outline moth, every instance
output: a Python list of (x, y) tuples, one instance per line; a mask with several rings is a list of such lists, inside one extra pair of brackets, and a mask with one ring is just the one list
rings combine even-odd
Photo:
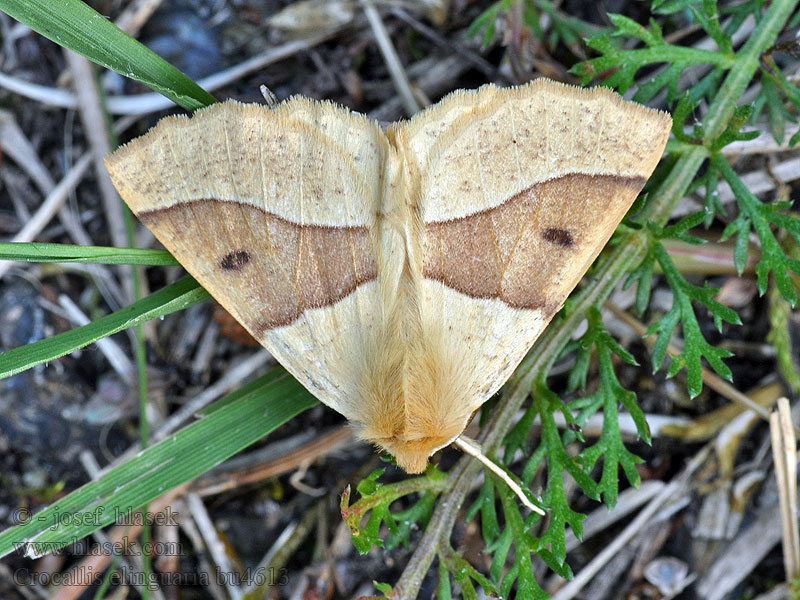
[(669, 114), (626, 101), (607, 89), (584, 89), (539, 79), (524, 86), (502, 89), (489, 84), (475, 91), (457, 91), (411, 119), (381, 129), (377, 123), (331, 103), (295, 97), (273, 108), (229, 100), (198, 111), (192, 117), (165, 117), (152, 130), (106, 157), (106, 167), (123, 200), (179, 262), (296, 378), (322, 402), (347, 417), (359, 436), (389, 451), (409, 474), (422, 472), (433, 452), (453, 442), (463, 431), (473, 413), (502, 386), (599, 253), (653, 171), (665, 147), (671, 125)]

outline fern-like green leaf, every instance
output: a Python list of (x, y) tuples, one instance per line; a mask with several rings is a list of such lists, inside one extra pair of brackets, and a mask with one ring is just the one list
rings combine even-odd
[(797, 302), (797, 292), (792, 282), (789, 272), (800, 274), (800, 261), (787, 256), (772, 231), (772, 225), (784, 229), (800, 244), (800, 219), (785, 213), (791, 204), (783, 202), (768, 204), (763, 203), (750, 192), (720, 153), (715, 153), (711, 159), (712, 165), (719, 171), (730, 186), (736, 198), (740, 211), (740, 216), (727, 226), (723, 234), (723, 241), (735, 233), (742, 245), (740, 249), (737, 243), (736, 266), (741, 271), (746, 263), (746, 244), (751, 228), (755, 230), (761, 245), (761, 258), (755, 267), (759, 292), (763, 295), (767, 288), (768, 278), (771, 273), (775, 279), (777, 287), (783, 297), (794, 307)]
[(660, 319), (649, 328), (647, 335), (658, 334), (653, 353), (653, 367), (656, 371), (663, 363), (670, 338), (680, 321), (683, 330), (684, 346), (682, 351), (671, 358), (671, 364), (668, 372), (669, 376), (674, 376), (683, 368), (687, 368), (687, 386), (690, 397), (698, 396), (702, 388), (702, 358), (705, 358), (713, 370), (726, 379), (731, 380), (732, 376), (731, 371), (722, 360), (733, 355), (730, 351), (710, 345), (703, 335), (692, 304), (693, 300), (705, 306), (712, 314), (717, 328), (721, 329), (722, 321), (739, 325), (741, 321), (735, 311), (721, 304), (714, 299), (717, 290), (706, 285), (702, 287), (691, 285), (677, 269), (659, 240), (654, 243), (651, 250), (660, 266), (673, 293), (673, 304), (671, 309)]
[[(731, 51), (722, 49), (715, 51), (684, 47), (670, 44), (664, 40), (660, 27), (652, 19), (647, 28), (623, 15), (609, 14), (609, 18), (616, 28), (615, 32), (586, 40), (587, 44), (601, 55), (578, 64), (569, 71), (581, 77), (583, 85), (602, 73), (610, 73), (601, 83), (622, 93), (634, 85), (634, 78), (641, 68), (658, 63), (667, 63), (666, 69), (639, 87), (634, 97), (636, 101), (645, 102), (651, 99), (662, 89), (666, 89), (670, 101), (677, 98), (679, 90), (679, 76), (688, 65), (707, 64), (719, 69), (727, 69), (735, 64), (735, 56)], [(634, 37), (644, 43), (646, 48), (623, 49), (611, 40), (616, 36)], [(721, 34), (713, 25), (714, 18), (706, 18), (706, 25), (717, 33)], [(730, 48), (729, 40), (722, 46)]]
[(603, 326), (600, 312), (595, 309), (588, 314), (589, 327), (581, 339), (583, 347), (595, 348), (599, 367), (598, 387), (594, 393), (570, 403), (569, 409), (579, 411), (575, 421), (579, 427), (583, 427), (591, 416), (599, 409), (603, 409), (603, 430), (601, 436), (594, 445), (584, 450), (581, 455), (586, 471), (591, 470), (599, 458), (603, 456), (603, 470), (598, 488), (608, 506), (614, 507), (618, 494), (618, 466), (622, 467), (631, 485), (638, 486), (639, 476), (634, 466), (642, 461), (626, 449), (622, 440), (618, 423), (618, 404), (622, 404), (630, 413), (636, 425), (640, 438), (650, 444), (650, 432), (642, 411), (637, 404), (635, 394), (623, 388), (617, 378), (613, 368), (612, 355), (616, 355), (629, 364), (636, 365), (634, 357), (617, 343)]
[[(447, 476), (431, 465), (423, 476), (391, 484), (382, 484), (379, 480), (385, 469), (377, 469), (359, 483), (357, 488), (360, 498), (350, 505), (350, 487), (341, 496), (340, 509), (344, 521), (350, 530), (354, 545), (360, 553), (365, 554), (373, 547), (394, 546), (401, 543), (407, 545), (412, 523), (426, 524), (429, 517), (436, 495), (442, 491)], [(392, 512), (389, 507), (395, 500), (415, 494), (422, 495), (408, 510)], [(380, 535), (381, 524), (385, 524), (390, 533), (390, 537), (386, 543)], [(362, 525), (365, 516), (368, 521)]]

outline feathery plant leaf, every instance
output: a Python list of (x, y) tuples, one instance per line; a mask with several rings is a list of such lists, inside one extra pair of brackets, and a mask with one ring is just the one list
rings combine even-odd
[[(776, 285), (782, 296), (793, 306), (797, 303), (797, 294), (788, 271), (800, 274), (800, 262), (786, 255), (771, 229), (777, 227), (789, 233), (796, 241), (800, 241), (800, 218), (788, 213), (793, 203), (787, 202), (763, 203), (748, 189), (721, 153), (722, 148), (735, 141), (754, 139), (759, 135), (758, 131), (741, 132), (741, 127), (750, 120), (754, 111), (753, 106), (737, 107), (722, 134), (710, 144), (710, 166), (702, 178), (706, 191), (705, 224), (718, 213), (724, 213), (716, 191), (719, 178), (724, 179), (732, 189), (739, 211), (738, 216), (725, 227), (720, 240), (725, 241), (735, 234), (737, 238), (734, 254), (735, 267), (741, 274), (747, 263), (748, 234), (753, 230), (758, 238), (761, 246), (761, 258), (755, 267), (759, 292), (763, 295), (767, 288), (768, 278), (771, 273), (776, 281)], [(702, 128), (698, 128), (698, 133), (703, 133)]]
[[(666, 68), (638, 87), (633, 99), (639, 102), (648, 102), (664, 88), (667, 92), (667, 102), (673, 102), (678, 96), (679, 77), (686, 67), (699, 64), (712, 65), (712, 70), (704, 78), (701, 84), (692, 88), (692, 96), (708, 96), (708, 91), (716, 87), (712, 84), (719, 81), (723, 72), (736, 64), (729, 37), (720, 31), (716, 11), (716, 3), (703, 1), (703, 10), (692, 12), (699, 23), (717, 43), (719, 50), (713, 51), (673, 45), (665, 41), (660, 26), (651, 18), (648, 28), (620, 14), (608, 14), (609, 18), (616, 29), (611, 33), (586, 40), (587, 44), (598, 52), (601, 56), (578, 64), (569, 71), (580, 77), (584, 85), (599, 75), (610, 73), (601, 83), (623, 93), (633, 86), (635, 77), (640, 68), (656, 63), (668, 63)], [(617, 37), (636, 38), (645, 44), (646, 48), (622, 49), (614, 42)]]
[[(512, 587), (516, 584), (516, 598), (547, 598), (532, 575), (531, 557), (535, 554), (545, 562), (552, 571), (565, 578), (572, 578), (572, 571), (557, 554), (547, 549), (542, 539), (535, 536), (530, 530), (540, 522), (540, 516), (533, 513), (524, 518), (521, 513), (518, 500), (507, 486), (503, 484), (493, 476), (487, 476), (475, 501), (467, 511), (466, 519), (471, 520), (476, 514), (480, 516), (481, 528), (488, 552), (492, 553), (492, 563), (490, 569), (491, 580), (499, 587), (500, 597), (509, 598)], [(503, 528), (499, 524), (501, 519), (498, 513), (498, 500), (502, 516)], [(491, 593), (495, 589), (484, 585), (484, 590)]]
[(722, 237), (723, 242), (734, 234), (737, 234), (737, 247), (734, 257), (737, 269), (741, 272), (746, 264), (746, 256), (747, 241), (751, 229), (755, 230), (761, 245), (761, 258), (755, 267), (759, 292), (763, 295), (767, 288), (769, 274), (773, 274), (780, 294), (794, 307), (797, 302), (797, 293), (789, 274), (789, 270), (800, 275), (800, 261), (787, 256), (771, 229), (773, 225), (788, 232), (796, 241), (800, 242), (800, 219), (785, 213), (791, 206), (790, 202), (763, 203), (749, 191), (721, 154), (715, 153), (711, 158), (712, 164), (729, 184), (736, 198), (740, 212), (739, 216), (724, 229)]
[(669, 311), (649, 327), (646, 336), (657, 334), (652, 360), (654, 370), (658, 370), (663, 363), (670, 340), (679, 323), (683, 328), (684, 348), (679, 354), (672, 356), (668, 376), (673, 377), (683, 368), (687, 368), (687, 388), (691, 397), (697, 396), (702, 388), (702, 357), (721, 376), (729, 380), (733, 377), (730, 370), (721, 359), (733, 356), (730, 351), (710, 345), (703, 335), (691, 301), (699, 303), (706, 307), (712, 315), (716, 328), (721, 331), (723, 321), (737, 325), (741, 324), (738, 314), (714, 299), (717, 290), (706, 285), (701, 287), (689, 283), (677, 269), (661, 243), (662, 238), (675, 238), (691, 243), (704, 243), (704, 240), (687, 234), (687, 230), (702, 223), (706, 216), (702, 211), (686, 217), (671, 227), (663, 228), (650, 224), (651, 244), (647, 256), (632, 277), (642, 282), (645, 274), (657, 261), (673, 294), (673, 304)]
[[(636, 402), (636, 394), (622, 387), (613, 368), (612, 357), (614, 354), (629, 364), (638, 365), (633, 356), (616, 342), (603, 326), (600, 312), (594, 308), (588, 315), (588, 329), (581, 340), (581, 345), (573, 372), (580, 370), (579, 378), (585, 386), (587, 361), (580, 358), (590, 354), (592, 347), (596, 350), (599, 369), (598, 387), (594, 393), (570, 403), (569, 408), (579, 411), (575, 419), (577, 426), (583, 427), (591, 416), (599, 410), (603, 410), (603, 429), (600, 437), (595, 444), (584, 449), (581, 454), (585, 470), (590, 471), (599, 459), (603, 457), (603, 468), (598, 490), (602, 495), (607, 506), (611, 509), (615, 506), (618, 494), (619, 466), (632, 486), (638, 487), (640, 478), (635, 466), (643, 460), (627, 450), (622, 440), (619, 428), (618, 404), (622, 404), (629, 412), (636, 426), (639, 437), (647, 443), (651, 442), (650, 432), (643, 412)], [(570, 443), (569, 434), (565, 434), (564, 443)]]
[[(350, 531), (355, 546), (361, 554), (365, 554), (374, 546), (391, 548), (399, 544), (408, 545), (411, 523), (426, 523), (430, 515), (436, 495), (445, 487), (446, 475), (430, 464), (424, 476), (414, 478), (391, 484), (382, 484), (378, 480), (385, 470), (381, 468), (375, 470), (358, 484), (357, 488), (360, 498), (350, 505), (350, 486), (341, 495), (340, 508), (343, 519)], [(422, 495), (409, 509), (392, 513), (389, 506), (396, 500), (413, 494)], [(379, 535), (383, 523), (391, 534), (386, 543)], [(365, 516), (367, 520), (365, 526), (360, 525)]]
[[(563, 473), (567, 472), (588, 496), (593, 499), (599, 499), (598, 486), (585, 469), (581, 460), (570, 455), (564, 446), (553, 415), (555, 409), (568, 412), (560, 399), (539, 379), (534, 404), (538, 411), (541, 427), (541, 443), (544, 448), (543, 458), (547, 458), (547, 482), (542, 498), (544, 505), (551, 507), (548, 527), (541, 539), (543, 546), (549, 546), (560, 565), (564, 561), (566, 552), (565, 545), (565, 528), (567, 523), (579, 538), (582, 534), (582, 525), (585, 515), (573, 511), (570, 507), (564, 486)], [(531, 464), (526, 464), (525, 474), (532, 474)], [(540, 459), (534, 454), (529, 462), (539, 463)]]
[[(530, 520), (523, 519), (519, 511), (518, 500), (505, 485), (497, 489), (505, 517), (505, 528), (510, 532), (513, 539), (514, 551), (513, 564), (503, 576), (500, 586), (501, 597), (509, 597), (512, 586), (516, 583), (516, 598), (547, 598), (547, 594), (541, 589), (533, 576), (531, 555), (545, 556), (542, 540), (531, 534), (529, 530), (531, 526)], [(563, 570), (562, 564), (555, 564), (556, 570), (571, 576), (571, 572)], [(531, 518), (535, 521), (539, 519), (538, 515), (532, 514)]]
[[(586, 516), (570, 510), (563, 483), (563, 472), (567, 471), (590, 498), (598, 499), (597, 485), (585, 471), (581, 461), (569, 455), (563, 443), (552, 413), (560, 409), (569, 423), (575, 423), (571, 413), (556, 395), (546, 387), (543, 381), (537, 381), (534, 401), (517, 424), (507, 435), (504, 441), (504, 462), (508, 464), (519, 449), (527, 458), (522, 470), (522, 481), (528, 487), (545, 459), (547, 463), (547, 484), (541, 499), (544, 505), (550, 507), (550, 518), (547, 530), (542, 538), (542, 547), (550, 546), (558, 564), (562, 564), (565, 556), (565, 527), (568, 523), (578, 536), (582, 530), (582, 521)], [(541, 439), (538, 448), (532, 451), (528, 447), (527, 439), (532, 424), (538, 416), (541, 426)]]

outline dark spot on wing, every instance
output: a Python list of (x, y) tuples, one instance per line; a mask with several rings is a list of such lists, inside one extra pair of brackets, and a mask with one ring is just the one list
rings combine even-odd
[(250, 261), (250, 253), (245, 250), (236, 250), (238, 251), (231, 252), (225, 255), (220, 261), (220, 267), (225, 270), (230, 270), (237, 271), (239, 270)]
[(548, 228), (542, 231), (542, 238), (546, 241), (562, 247), (568, 247), (573, 245), (573, 238), (571, 233), (567, 230), (556, 228)]

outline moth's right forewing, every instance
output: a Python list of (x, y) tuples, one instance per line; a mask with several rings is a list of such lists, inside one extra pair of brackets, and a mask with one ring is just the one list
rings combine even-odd
[[(607, 241), (659, 161), (672, 124), (669, 115), (624, 100), (606, 89), (587, 90), (540, 80), (529, 85), (504, 91), (489, 85), (475, 92), (456, 92), (412, 121), (394, 126), (386, 133), (397, 143), (406, 162), (419, 221), (415, 255), (421, 276), (418, 291), (424, 338), (440, 372), (450, 371), (451, 383), (442, 387), (461, 386), (467, 405), (457, 408), (461, 418), (466, 418), (505, 382)], [(417, 412), (430, 412), (422, 403)]]

